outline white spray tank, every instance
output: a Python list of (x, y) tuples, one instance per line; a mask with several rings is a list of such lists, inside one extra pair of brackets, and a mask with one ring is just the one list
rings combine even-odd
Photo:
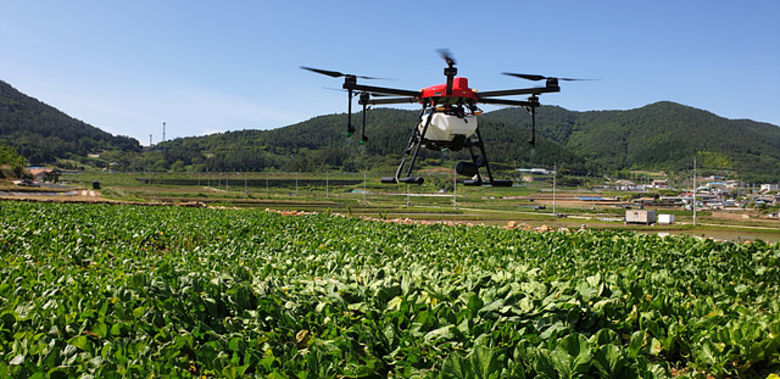
[[(462, 135), (468, 138), (474, 134), (477, 128), (477, 118), (473, 115), (466, 115), (461, 117), (454, 115), (446, 114), (443, 112), (434, 112), (429, 126), (425, 134), (424, 138), (434, 141), (442, 141), (451, 142), (457, 135)], [(427, 111), (421, 118), (418, 124), (418, 129), (421, 134), (429, 116)]]

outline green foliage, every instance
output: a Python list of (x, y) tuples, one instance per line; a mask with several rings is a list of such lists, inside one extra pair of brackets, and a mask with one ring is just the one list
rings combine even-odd
[[(346, 114), (320, 116), (300, 123), (272, 130), (243, 130), (198, 137), (180, 138), (158, 144), (156, 150), (139, 154), (141, 147), (137, 141), (128, 137), (110, 135), (23, 94), (0, 80), (0, 144), (12, 146), (32, 164), (50, 163), (65, 159), (86, 162), (96, 167), (121, 170), (170, 171), (259, 171), (270, 169), (292, 172), (313, 172), (333, 168), (351, 172), (375, 169), (390, 172), (397, 163), (418, 116), (419, 112), (381, 108), (369, 111), (366, 126), (369, 142), (361, 146), (359, 136), (345, 137)], [(556, 162), (562, 172), (580, 175), (584, 173), (599, 174), (639, 168), (672, 172), (689, 171), (694, 155), (699, 156), (702, 172), (737, 174), (741, 180), (772, 182), (780, 180), (780, 128), (774, 125), (746, 120), (729, 120), (705, 111), (669, 102), (659, 102), (632, 110), (576, 112), (553, 106), (543, 106), (537, 111), (538, 145), (533, 149), (527, 142), (530, 135), (530, 117), (524, 109), (511, 108), (485, 113), (479, 121), (490, 161), (497, 167), (538, 166), (550, 168)], [(470, 158), (467, 152), (435, 152), (422, 150), (420, 165), (435, 165)], [(85, 154), (101, 152), (101, 158), (87, 161)], [(353, 126), (360, 122), (362, 113), (353, 116)]]
[[(9, 177), (11, 172), (14, 177), (21, 177), (23, 168), (26, 166), (26, 160), (13, 148), (8, 146), (0, 145), (0, 166), (6, 166), (10, 170)], [(0, 170), (0, 178), (6, 175)]]
[[(625, 111), (574, 112), (559, 107), (545, 106), (537, 110), (539, 135), (536, 148), (532, 149), (527, 143), (530, 133), (530, 118), (523, 109), (510, 108), (487, 113), (480, 118), (480, 126), (487, 145), (488, 155), (496, 167), (534, 166), (551, 167), (556, 162), (563, 172), (580, 174), (584, 172), (599, 173), (640, 168), (675, 172), (688, 170), (697, 151), (701, 162), (700, 167), (739, 173), (745, 179), (773, 181), (780, 178), (780, 127), (744, 120), (728, 120), (703, 111), (668, 102), (660, 102), (641, 108)], [(366, 145), (359, 145), (356, 137), (344, 138), (345, 114), (322, 116), (291, 126), (267, 131), (237, 131), (208, 136), (178, 139), (161, 144), (166, 168), (179, 160), (185, 165), (203, 164), (212, 171), (258, 170), (269, 167), (287, 171), (320, 171), (327, 167), (336, 167), (351, 171), (375, 167), (392, 167), (397, 162), (418, 114), (414, 111), (376, 109), (368, 113), (367, 132), (370, 139)], [(469, 159), (466, 152), (422, 152), (423, 164), (443, 160)]]
[[(541, 107), (537, 113), (539, 133), (552, 139), (568, 151), (608, 171), (639, 168), (676, 172), (689, 170), (695, 154), (702, 160), (700, 167), (715, 169), (715, 172), (737, 171), (744, 180), (773, 181), (780, 179), (780, 128), (774, 125), (746, 120), (729, 120), (705, 111), (670, 102), (657, 102), (641, 108), (623, 111), (603, 111), (573, 112), (557, 107)], [(505, 120), (522, 127), (529, 124), (526, 113), (522, 109), (510, 108), (485, 114), (486, 119)]]
[(513, 377), (661, 377), (684, 373), (699, 377), (763, 377), (780, 369), (780, 246), (761, 243), (737, 244), (687, 238), (601, 232), (538, 233), (483, 227), (398, 225), (321, 215), (286, 217), (263, 211), (1, 202), (0, 229), (0, 376), (7, 377), (121, 377), (181, 376), (234, 377), (420, 377), (474, 378)]
[(14, 148), (33, 165), (55, 162), (59, 158), (85, 157), (89, 153), (96, 153), (106, 150), (116, 150), (128, 152), (141, 152), (140, 144), (135, 139), (124, 136), (114, 136), (88, 124), (70, 117), (56, 109), (21, 93), (5, 82), (0, 81), (0, 143)]

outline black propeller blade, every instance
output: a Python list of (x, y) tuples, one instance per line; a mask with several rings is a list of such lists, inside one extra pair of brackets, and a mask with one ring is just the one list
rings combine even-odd
[(440, 55), (450, 67), (456, 65), (456, 62), (452, 56), (451, 52), (447, 49), (437, 49), (437, 51)]
[(349, 74), (345, 74), (340, 72), (321, 69), (303, 66), (300, 66), (300, 68), (306, 70), (325, 75), (336, 78), (339, 77), (345, 77), (350, 76), (363, 79), (376, 80), (388, 80), (390, 79), (375, 77), (365, 76)]
[[(372, 92), (368, 92), (370, 96), (375, 97), (388, 97), (393, 95), (377, 93)], [(324, 89), (334, 91), (345, 92), (349, 92), (346, 90), (341, 88), (325, 87), (321, 87)], [(361, 94), (361, 92), (356, 92), (352, 94), (353, 97)]]
[(543, 75), (532, 74), (512, 73), (504, 72), (501, 74), (505, 75), (535, 81), (550, 79), (565, 81), (587, 81), (598, 80), (596, 79), (590, 79), (568, 78), (560, 78), (543, 76)]

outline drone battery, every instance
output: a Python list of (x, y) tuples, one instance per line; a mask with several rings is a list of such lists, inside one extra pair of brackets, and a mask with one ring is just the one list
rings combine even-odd
[(457, 174), (465, 176), (472, 177), (478, 174), (479, 170), (477, 165), (471, 162), (461, 161), (456, 166), (456, 170)]

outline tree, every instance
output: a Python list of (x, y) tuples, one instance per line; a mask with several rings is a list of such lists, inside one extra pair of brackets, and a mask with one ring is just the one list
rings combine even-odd
[[(25, 158), (19, 154), (16, 150), (8, 146), (0, 145), (0, 166), (5, 166), (9, 168), (13, 173), (15, 177), (21, 177), (23, 168), (26, 164)], [(1, 171), (0, 175), (3, 175)]]

